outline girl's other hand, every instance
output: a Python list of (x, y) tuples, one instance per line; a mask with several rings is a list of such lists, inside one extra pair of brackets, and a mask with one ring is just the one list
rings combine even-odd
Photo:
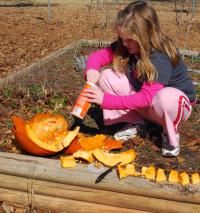
[(87, 99), (88, 102), (95, 103), (99, 105), (101, 105), (103, 101), (104, 93), (99, 87), (95, 86), (93, 87), (92, 87), (88, 89), (86, 89), (84, 95)]
[(96, 84), (98, 82), (100, 74), (99, 71), (98, 71), (94, 69), (89, 69), (88, 71), (87, 69), (86, 76), (87, 82), (88, 82)]

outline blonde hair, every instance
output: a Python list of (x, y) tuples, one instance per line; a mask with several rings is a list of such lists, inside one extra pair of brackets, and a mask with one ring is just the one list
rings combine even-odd
[[(163, 53), (167, 54), (174, 68), (178, 65), (180, 59), (179, 55), (170, 38), (163, 34), (160, 29), (160, 25), (155, 10), (144, 1), (136, 1), (131, 3), (126, 7), (123, 10), (119, 11), (115, 22), (115, 29), (119, 28), (123, 30), (128, 31), (132, 37), (139, 45), (140, 52), (140, 56), (136, 65), (138, 79), (142, 81), (143, 79), (147, 77), (147, 81), (151, 82), (155, 80), (157, 75), (156, 71), (150, 59), (152, 52), (156, 50)], [(127, 51), (120, 38), (119, 37), (117, 48), (115, 52), (115, 55), (113, 64), (115, 69), (120, 72), (125, 72), (128, 62), (130, 56)]]

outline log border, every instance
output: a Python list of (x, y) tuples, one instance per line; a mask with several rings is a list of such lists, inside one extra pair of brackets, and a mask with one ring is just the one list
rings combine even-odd
[[(105, 208), (105, 211), (111, 212), (110, 208), (113, 207), (113, 211), (120, 212), (123, 212), (125, 208), (129, 213), (129, 210), (135, 210), (155, 212), (166, 212), (195, 213), (200, 212), (200, 187), (198, 186), (194, 192), (188, 191), (180, 185), (159, 184), (137, 177), (130, 177), (120, 180), (119, 180), (115, 171), (108, 175), (101, 183), (97, 184), (94, 183), (98, 174), (89, 170), (87, 165), (79, 164), (76, 168), (70, 169), (61, 168), (59, 160), (37, 157), (8, 153), (0, 152), (0, 200), (8, 201), (13, 203), (18, 200), (18, 203), (23, 202), (29, 198), (29, 206), (30, 204), (31, 196), (38, 201), (33, 204), (39, 207), (42, 207), (46, 205), (45, 200), (46, 199), (55, 204), (56, 209), (60, 206), (60, 210), (67, 208), (60, 204), (56, 205), (59, 199), (66, 200), (70, 212), (82, 212), (81, 208), (75, 211), (71, 206), (78, 202), (81, 206), (86, 203), (89, 207), (92, 204), (97, 205), (97, 209), (91, 207), (91, 212), (99, 212), (98, 208)], [(12, 200), (11, 192), (12, 191), (16, 195), (14, 200)], [(39, 198), (44, 197), (44, 202), (45, 203)], [(16, 196), (19, 192), (20, 196)]]

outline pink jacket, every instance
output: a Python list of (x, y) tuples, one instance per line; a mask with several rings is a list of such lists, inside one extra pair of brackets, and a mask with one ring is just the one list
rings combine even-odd
[[(158, 91), (164, 87), (164, 85), (160, 83), (156, 82), (150, 83), (144, 82), (141, 88), (137, 93), (130, 95), (126, 96), (122, 96), (114, 95), (107, 93), (104, 94), (103, 102), (101, 106), (102, 108), (107, 109), (120, 109), (118, 110), (130, 109), (134, 110), (149, 107), (151, 103), (153, 98)], [(112, 47), (107, 47), (92, 53), (88, 58), (86, 65), (86, 69), (84, 73), (85, 76), (87, 71), (87, 70), (92, 69), (99, 71), (102, 67), (112, 63), (113, 62), (114, 54), (111, 48)]]

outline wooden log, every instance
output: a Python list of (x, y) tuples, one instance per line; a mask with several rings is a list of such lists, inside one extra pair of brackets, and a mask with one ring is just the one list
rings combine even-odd
[[(121, 208), (134, 209), (146, 211), (159, 212), (195, 213), (200, 211), (200, 205), (195, 204), (172, 201), (161, 199), (140, 196), (121, 193), (114, 192), (103, 190), (89, 188), (56, 183), (31, 179), (13, 176), (0, 174), (0, 188), (5, 189), (24, 192), (31, 201), (30, 196), (41, 195), (56, 198), (81, 201), (82, 202), (93, 203), (101, 205), (111, 206)], [(4, 200), (6, 199), (3, 194), (0, 197), (0, 199)], [(11, 199), (10, 202), (14, 202)], [(19, 198), (15, 198), (16, 200)]]
[(189, 203), (200, 204), (200, 197), (199, 186), (194, 193), (179, 185), (159, 184), (140, 178), (129, 177), (123, 180), (119, 180), (117, 176), (116, 172), (113, 172), (106, 177), (101, 183), (95, 185), (95, 180), (99, 174), (92, 172), (88, 170), (87, 165), (79, 165), (75, 168), (71, 169), (65, 169), (61, 168), (59, 161), (50, 159), (29, 156), (13, 154), (9, 153), (0, 153), (0, 173), (5, 174), (33, 179), (48, 181), (49, 182), (62, 183), (74, 186), (79, 186), (88, 188), (106, 190), (108, 191), (142, 196), (154, 198), (165, 199), (175, 201), (187, 202)]
[(36, 194), (30, 195), (25, 192), (23, 192), (0, 188), (0, 200), (1, 200), (3, 196), (4, 201), (25, 205), (23, 207), (27, 207), (31, 206), (37, 208), (42, 208), (46, 210), (57, 210), (64, 211), (68, 213), (86, 213), (84, 212), (97, 213), (101, 212), (112, 213), (114, 212), (119, 213), (148, 213), (144, 211), (135, 210), (124, 208), (118, 208), (118, 207), (102, 205), (98, 204), (79, 201), (67, 199), (64, 199), (50, 196), (38, 195)]

